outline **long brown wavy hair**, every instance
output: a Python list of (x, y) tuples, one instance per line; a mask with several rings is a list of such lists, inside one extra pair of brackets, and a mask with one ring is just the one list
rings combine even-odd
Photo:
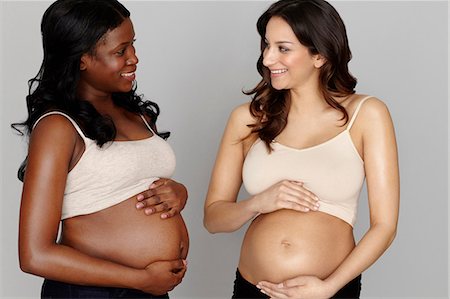
[(348, 64), (352, 57), (348, 42), (345, 26), (337, 11), (327, 2), (323, 0), (281, 0), (271, 5), (260, 17), (257, 22), (257, 29), (261, 39), (261, 54), (257, 63), (257, 69), (263, 79), (254, 88), (243, 93), (247, 95), (253, 95), (250, 107), (250, 112), (257, 122), (248, 125), (265, 143), (270, 153), (271, 150), (270, 144), (283, 130), (287, 124), (287, 119), (291, 101), (289, 90), (276, 90), (271, 85), (269, 69), (263, 65), (263, 52), (267, 45), (265, 41), (266, 28), (267, 24), (272, 17), (280, 17), (289, 24), (301, 44), (308, 48), (311, 55), (320, 54), (327, 62), (320, 68), (319, 83), (319, 88), (326, 102), (333, 108), (341, 111), (343, 115), (344, 125), (348, 122), (348, 112), (334, 98), (353, 94), (357, 81), (350, 73), (348, 69)]

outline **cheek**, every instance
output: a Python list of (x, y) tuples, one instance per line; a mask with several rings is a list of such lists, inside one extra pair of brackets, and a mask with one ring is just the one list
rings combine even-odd
[(296, 57), (292, 59), (288, 62), (290, 66), (294, 68), (298, 71), (303, 72), (308, 72), (313, 70), (314, 68), (314, 64), (312, 60), (307, 57), (302, 56), (300, 57)]
[(98, 66), (104, 69), (105, 72), (116, 72), (122, 68), (124, 64), (123, 64), (121, 60), (113, 57), (111, 58), (109, 58), (103, 57), (100, 62)]
[(112, 71), (118, 71), (122, 69), (124, 65), (124, 63), (123, 63), (119, 60), (112, 60), (108, 62), (109, 69)]

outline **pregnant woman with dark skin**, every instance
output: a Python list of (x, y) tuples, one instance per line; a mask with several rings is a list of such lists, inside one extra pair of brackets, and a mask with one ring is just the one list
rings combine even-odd
[(180, 213), (186, 203), (187, 193), (185, 186), (170, 179), (175, 169), (175, 156), (169, 144), (163, 139), (165, 133), (158, 133), (155, 124), (159, 111), (158, 106), (136, 94), (135, 80), (138, 61), (134, 46), (135, 34), (128, 10), (116, 0), (58, 0), (45, 11), (41, 24), (44, 58), (38, 75), (30, 81), (30, 92), (27, 98), (28, 118), (24, 123), (14, 124), (15, 128), (22, 126), (29, 137), (28, 156), (18, 175), (24, 181), (20, 212), (19, 249), (20, 266), (23, 271), (45, 278), (40, 296), (45, 298), (168, 298), (168, 292), (181, 282), (186, 270), (186, 260), (189, 244), (187, 229)]

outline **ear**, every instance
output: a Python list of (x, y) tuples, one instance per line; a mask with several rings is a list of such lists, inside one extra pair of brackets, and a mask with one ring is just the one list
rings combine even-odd
[(321, 68), (326, 62), (326, 58), (319, 54), (315, 55), (314, 54), (313, 60), (314, 58), (314, 66), (317, 68)]
[(87, 69), (92, 59), (92, 57), (88, 54), (86, 53), (82, 55), (80, 61), (80, 71), (83, 71)]

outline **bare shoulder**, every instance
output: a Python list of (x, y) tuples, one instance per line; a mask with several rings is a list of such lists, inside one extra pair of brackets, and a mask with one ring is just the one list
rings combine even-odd
[(32, 132), (45, 132), (49, 134), (56, 133), (54, 134), (63, 133), (76, 133), (76, 130), (70, 120), (66, 117), (60, 114), (52, 114), (44, 117), (37, 122)]
[(387, 106), (383, 101), (376, 97), (372, 96), (366, 96), (362, 95), (355, 98), (355, 103), (352, 103), (352, 106), (355, 105), (360, 107), (359, 111), (356, 117), (354, 126), (354, 131), (358, 131), (362, 133), (368, 133), (376, 131), (389, 131), (393, 130), (393, 124), (389, 110)]
[[(61, 115), (48, 115), (39, 121), (31, 133), (28, 151), (28, 162), (25, 176), (27, 181), (38, 182), (37, 178), (44, 178), (50, 182), (59, 182), (60, 179), (64, 178), (70, 168), (70, 164), (76, 150), (78, 137), (76, 129), (68, 119)], [(57, 176), (56, 179), (43, 176), (43, 174)]]
[(256, 140), (256, 137), (254, 133), (252, 133), (252, 128), (248, 126), (255, 123), (255, 118), (251, 115), (250, 110), (250, 103), (244, 103), (234, 108), (231, 113), (228, 121), (224, 135), (224, 138), (230, 142), (230, 144), (242, 144), (246, 148)]
[(70, 144), (74, 145), (76, 141), (78, 134), (75, 128), (69, 119), (59, 114), (53, 114), (44, 117), (37, 123), (31, 133), (30, 138), (31, 142), (36, 141), (42, 141), (50, 145), (53, 144)]
[(351, 117), (356, 111), (359, 107), (358, 115), (361, 114), (374, 117), (378, 116), (382, 116), (384, 114), (390, 114), (386, 105), (383, 101), (376, 97), (362, 94), (354, 94), (349, 97), (340, 103), (342, 104), (347, 111)]
[(232, 128), (235, 131), (239, 133), (239, 135), (248, 135), (251, 130), (248, 125), (256, 123), (254, 118), (250, 112), (250, 103), (244, 103), (234, 108), (231, 113), (228, 122), (228, 127)]
[(367, 104), (372, 105), (384, 105), (384, 102), (378, 98), (374, 96), (363, 94), (354, 94), (344, 99), (346, 100), (344, 100), (339, 103), (345, 107), (349, 113), (350, 113), (355, 110), (359, 106), (366, 106)]
[(250, 110), (250, 103), (248, 102), (235, 107), (232, 111), (230, 117), (230, 121), (231, 121), (242, 124), (249, 124), (254, 122), (255, 120), (253, 116), (251, 115)]
[(390, 118), (390, 115), (389, 110), (387, 106), (383, 101), (376, 97), (372, 96), (368, 97), (369, 96), (363, 96), (358, 102), (365, 100), (362, 104), (359, 113), (364, 117), (359, 117), (365, 119), (372, 121), (378, 120), (382, 120), (384, 118)]

